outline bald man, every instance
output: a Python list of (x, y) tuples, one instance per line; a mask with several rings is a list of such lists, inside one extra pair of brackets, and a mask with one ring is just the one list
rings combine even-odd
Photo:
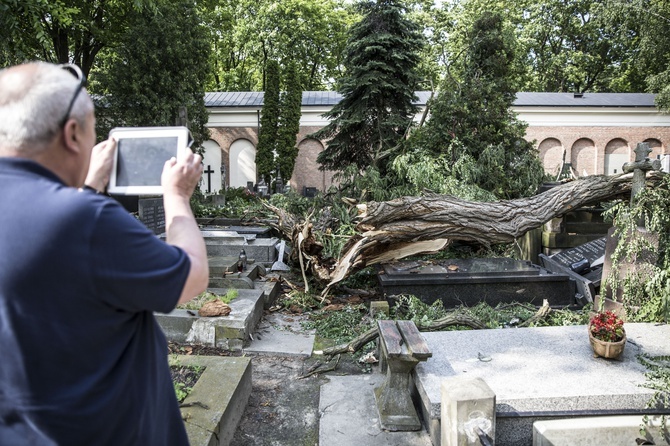
[(112, 139), (96, 145), (94, 108), (79, 67), (35, 62), (0, 70), (0, 445), (188, 445), (169, 372), (166, 341), (152, 313), (170, 311), (179, 303), (187, 301), (206, 289), (209, 274), (204, 242), (188, 203), (202, 173), (201, 157), (193, 154), (166, 162), (162, 175), (167, 239), (164, 243), (103, 192), (110, 176), (115, 143)]

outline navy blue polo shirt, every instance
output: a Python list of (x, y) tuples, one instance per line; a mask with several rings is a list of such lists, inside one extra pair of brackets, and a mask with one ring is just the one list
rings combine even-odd
[(52, 172), (29, 160), (0, 157), (0, 444), (61, 445), (182, 445), (188, 443), (169, 372), (166, 340), (153, 315), (153, 311), (170, 312), (176, 305), (190, 269), (190, 261), (184, 251), (161, 241), (112, 199), (66, 186)]

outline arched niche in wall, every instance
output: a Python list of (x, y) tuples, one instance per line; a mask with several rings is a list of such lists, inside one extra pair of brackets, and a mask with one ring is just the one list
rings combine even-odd
[(574, 143), (571, 150), (571, 156), (570, 160), (573, 170), (579, 177), (584, 176), (592, 175), (596, 174), (596, 168), (597, 154), (594, 142), (590, 139), (586, 138), (581, 138)]
[(316, 188), (322, 192), (332, 184), (332, 172), (318, 170), (320, 166), (317, 160), (317, 156), (324, 148), (323, 144), (318, 140), (309, 138), (301, 141), (298, 145), (298, 154), (296, 158), (293, 174), (291, 178), (291, 186), (298, 194), (304, 194), (306, 188)]
[(564, 150), (561, 142), (555, 138), (547, 138), (540, 143), (538, 147), (539, 155), (541, 161), (544, 167), (545, 173), (556, 176), (559, 173), (563, 163), (563, 156)]
[(222, 190), (222, 174), (221, 170), (222, 162), (221, 148), (215, 141), (209, 140), (203, 143), (204, 152), (203, 155), (203, 162), (204, 170), (200, 184), (200, 188), (203, 193), (214, 193)]
[(240, 139), (233, 142), (229, 151), (229, 162), (230, 170), (229, 174), (230, 182), (230, 187), (246, 187), (248, 182), (256, 183), (256, 162), (255, 164), (256, 149), (254, 145), (249, 141), (245, 139)]
[(631, 161), (630, 154), (631, 153), (630, 148), (627, 142), (620, 138), (616, 138), (607, 143), (605, 150), (604, 166), (606, 175), (611, 175), (621, 173), (623, 164), (627, 162)]
[(658, 159), (660, 160), (665, 154), (663, 149), (662, 144), (658, 139), (652, 138), (647, 138), (644, 142), (648, 143), (652, 150), (649, 156), (650, 160)]

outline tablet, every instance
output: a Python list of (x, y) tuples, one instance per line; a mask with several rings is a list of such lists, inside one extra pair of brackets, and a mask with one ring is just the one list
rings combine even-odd
[(165, 162), (173, 157), (180, 158), (190, 153), (190, 147), (192, 140), (189, 130), (185, 127), (119, 127), (111, 130), (109, 136), (118, 142), (108, 189), (109, 194), (130, 195), (162, 195), (161, 176)]

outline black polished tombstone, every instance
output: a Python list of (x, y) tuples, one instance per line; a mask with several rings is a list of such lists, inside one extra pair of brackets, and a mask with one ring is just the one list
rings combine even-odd
[(578, 302), (583, 305), (587, 303), (593, 302), (600, 286), (602, 275), (606, 243), (606, 237), (602, 237), (574, 248), (567, 249), (559, 253), (549, 256), (542, 254), (539, 255), (540, 262), (543, 267), (552, 272), (566, 274), (575, 279), (578, 296)]
[(415, 296), (425, 303), (430, 304), (440, 299), (446, 309), (462, 305), (473, 306), (481, 302), (485, 302), (492, 306), (502, 303), (521, 302), (541, 306), (546, 298), (550, 306), (555, 307), (578, 306), (575, 300), (575, 283), (568, 275), (552, 273), (528, 262), (505, 258), (482, 258), (478, 259), (452, 259), (436, 261), (408, 261), (396, 262), (383, 265), (378, 275), (378, 281), (386, 296), (405, 294)]

